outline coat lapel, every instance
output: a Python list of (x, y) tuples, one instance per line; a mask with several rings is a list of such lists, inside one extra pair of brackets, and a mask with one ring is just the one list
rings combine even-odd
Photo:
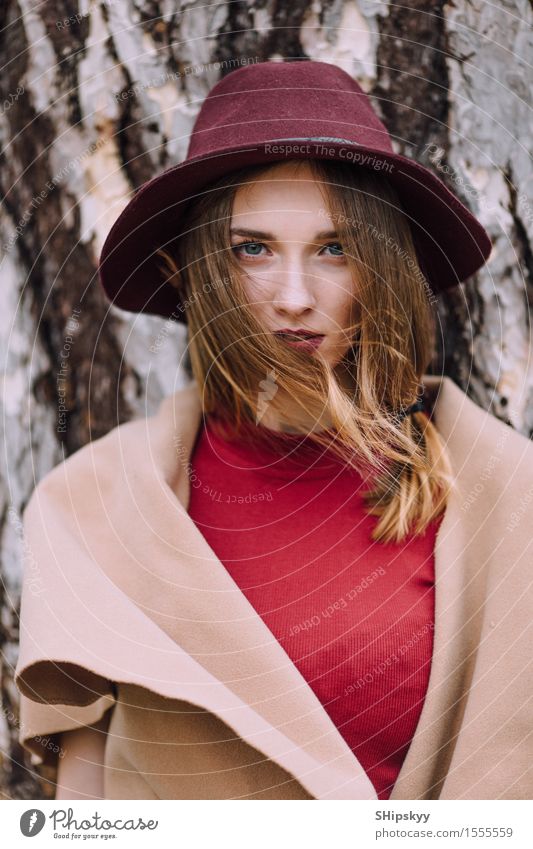
[[(464, 758), (473, 756), (474, 749), (460, 743), (475, 731), (475, 726), (465, 732), (465, 711), (475, 718), (486, 710), (486, 698), (478, 698), (479, 670), (484, 662), (487, 667), (482, 686), (491, 690), (491, 674), (500, 652), (506, 653), (496, 634), (490, 644), (481, 638), (482, 628), (492, 632), (491, 601), (487, 592), (488, 575), (499, 584), (498, 597), (503, 607), (513, 599), (505, 599), (504, 580), (496, 577), (512, 562), (518, 574), (525, 564), (519, 538), (514, 540), (515, 548), (509, 546), (506, 528), (513, 501), (527, 484), (528, 476), (523, 469), (524, 452), (531, 456), (530, 445), (522, 436), (477, 405), (448, 378), (425, 376), (424, 381), (430, 391), (438, 391), (434, 417), (437, 428), (447, 447), (454, 474), (454, 488), (436, 539), (435, 558), (435, 616), (434, 647), (427, 692), (415, 734), (392, 792), (390, 799), (426, 799), (471, 797), (471, 778)], [(489, 744), (488, 757), (481, 772), (493, 769)], [(497, 697), (505, 700), (505, 689), (500, 681), (492, 683), (503, 692)]]

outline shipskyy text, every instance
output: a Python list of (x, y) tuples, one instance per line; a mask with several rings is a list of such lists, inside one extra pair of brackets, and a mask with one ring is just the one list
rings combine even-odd
[(431, 814), (427, 813), (416, 813), (412, 811), (404, 813), (397, 813), (391, 810), (378, 810), (376, 813), (376, 820), (390, 820), (395, 822), (399, 822), (407, 820), (410, 821), (427, 823)]

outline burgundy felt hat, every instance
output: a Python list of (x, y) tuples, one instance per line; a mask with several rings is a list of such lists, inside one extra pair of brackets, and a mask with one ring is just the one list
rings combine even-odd
[(160, 248), (171, 248), (187, 226), (186, 209), (189, 202), (208, 189), (210, 182), (244, 166), (296, 159), (334, 159), (383, 173), (395, 188), (412, 231), (418, 261), (433, 293), (449, 289), (470, 276), (483, 265), (491, 252), (491, 242), (484, 228), (443, 182), (427, 168), (393, 151), (390, 135), (374, 111), (368, 96), (351, 76), (333, 64), (315, 61), (265, 62), (240, 66), (216, 83), (204, 101), (194, 124), (186, 159), (142, 185), (112, 227), (102, 249), (99, 268), (100, 281), (110, 301), (121, 309), (175, 318), (186, 323), (186, 314), (177, 289), (164, 280), (156, 252)]

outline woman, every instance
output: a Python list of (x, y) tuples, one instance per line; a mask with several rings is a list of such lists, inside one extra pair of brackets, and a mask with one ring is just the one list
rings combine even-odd
[(448, 379), (425, 374), (433, 351), (435, 294), (472, 274), (488, 256), (490, 242), (482, 227), (430, 172), (394, 153), (389, 136), (358, 85), (339, 69), (322, 62), (264, 63), (234, 71), (214, 87), (198, 115), (186, 161), (145, 185), (116, 222), (101, 253), (101, 279), (108, 297), (120, 307), (186, 320), (192, 381), (162, 402), (156, 415), (122, 425), (79, 451), (41, 480), (24, 513), (28, 550), (36, 552), (44, 593), (37, 599), (25, 570), (21, 641), (16, 681), (21, 693), (21, 741), (39, 760), (54, 761), (42, 744), (43, 731), (59, 747), (58, 798), (280, 798), (285, 799), (530, 798), (531, 780), (529, 651), (525, 637), (531, 616), (526, 506), (532, 448), (528, 440), (480, 409)]

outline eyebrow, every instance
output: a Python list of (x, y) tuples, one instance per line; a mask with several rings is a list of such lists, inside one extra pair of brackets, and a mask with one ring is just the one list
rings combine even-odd
[[(267, 232), (245, 228), (231, 228), (230, 231), (231, 235), (238, 235), (269, 241), (276, 241), (275, 235)], [(334, 230), (329, 230), (325, 231), (320, 231), (316, 233), (314, 238), (318, 240), (338, 237), (338, 233)]]

